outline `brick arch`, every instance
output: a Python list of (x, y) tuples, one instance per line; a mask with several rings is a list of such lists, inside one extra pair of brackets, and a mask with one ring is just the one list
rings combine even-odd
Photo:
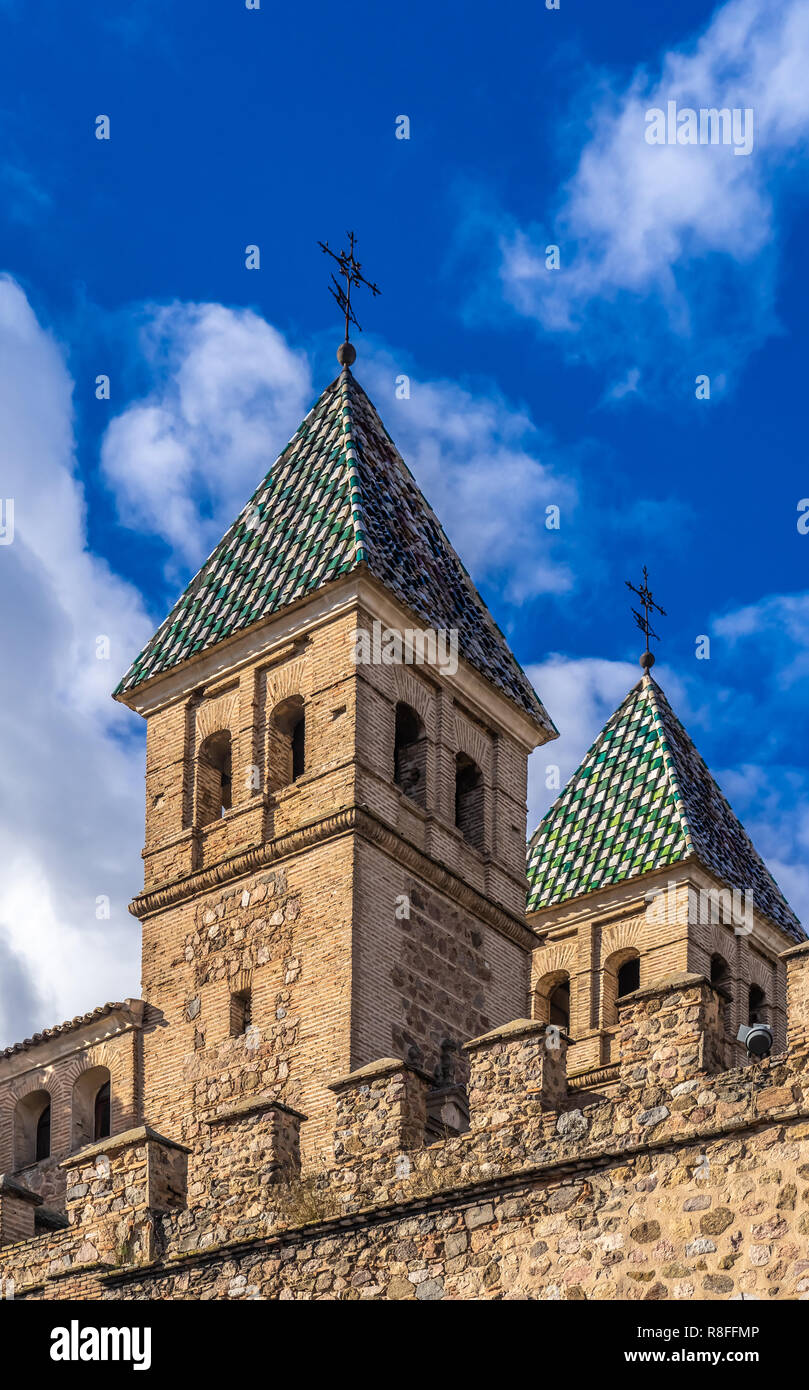
[(435, 709), (435, 698), (422, 683), (411, 672), (398, 663), (391, 668), (396, 690), (396, 699), (411, 706), (421, 717), (429, 736), (434, 737)]
[(712, 923), (704, 927), (703, 944), (709, 958), (715, 954), (720, 955), (727, 960), (730, 967), (734, 964), (736, 941), (735, 935), (732, 930), (723, 927), (717, 923)]
[(491, 739), (486, 737), (483, 733), (456, 711), (454, 720), (455, 752), (465, 753), (474, 760), (480, 768), (487, 782), (491, 781), (492, 748)]
[(646, 924), (645, 919), (637, 917), (618, 922), (604, 928), (602, 936), (602, 960), (606, 963), (607, 958), (618, 952), (632, 949), (641, 951)]
[(11, 1083), (8, 1092), (8, 1102), (16, 1106), (17, 1102), (32, 1092), (40, 1090), (47, 1090), (51, 1095), (52, 1101), (58, 1098), (61, 1087), (62, 1078), (60, 1069), (52, 1067), (38, 1069), (20, 1077)]
[(63, 1073), (65, 1080), (71, 1091), (76, 1081), (84, 1072), (98, 1066), (105, 1067), (113, 1080), (122, 1080), (126, 1070), (123, 1058), (119, 1049), (109, 1042), (101, 1041), (92, 1045), (85, 1051), (69, 1059), (64, 1066)]
[(748, 949), (743, 955), (743, 973), (747, 984), (754, 984), (763, 989), (769, 1003), (773, 1003), (773, 996), (776, 980), (775, 966), (765, 961), (755, 952)]
[(232, 733), (235, 725), (238, 697), (238, 692), (235, 691), (227, 695), (203, 703), (196, 712), (196, 728), (198, 747), (202, 744), (207, 737), (222, 730), (228, 730)]
[[(535, 964), (536, 968), (534, 990), (542, 978), (551, 973), (560, 971), (570, 974), (575, 964), (576, 956), (575, 946), (571, 943), (562, 943), (549, 946), (535, 953)], [(537, 972), (541, 969), (541, 975)]]
[(303, 679), (305, 670), (305, 662), (303, 658), (297, 658), (286, 663), (275, 672), (269, 673), (266, 678), (266, 702), (269, 713), (281, 702), (293, 695), (302, 694)]

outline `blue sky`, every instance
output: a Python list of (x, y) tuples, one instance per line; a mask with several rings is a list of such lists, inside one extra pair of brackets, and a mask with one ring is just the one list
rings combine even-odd
[[(769, 9), (762, 0), (619, 7), (583, 0), (492, 7), (471, 3), (283, 7), (234, 0), (63, 4), (0, 0), (0, 421), (0, 496), (15, 498), (15, 539), (0, 550), (3, 592), (1, 702), (6, 741), (0, 814), (7, 853), (0, 889), (0, 1043), (138, 988), (138, 930), (125, 908), (141, 881), (143, 743), (141, 722), (108, 699), (110, 690), (332, 375), (339, 323), (318, 241), (356, 229), (365, 268), (384, 294), (357, 307), (364, 330), (356, 369), (563, 734), (532, 762), (530, 821), (546, 808), (545, 765), (557, 761), (564, 779), (634, 678), (639, 647), (623, 583), (646, 563), (663, 606), (658, 676), (798, 912), (809, 918), (809, 788), (806, 681), (809, 664), (809, 536), (798, 531), (798, 503), (809, 495), (805, 442), (807, 166), (809, 17), (796, 0)], [(644, 111), (666, 105), (752, 108), (756, 139), (748, 157), (725, 147), (652, 147), (644, 140)], [(245, 270), (246, 245), (260, 245), (261, 270)], [(394, 379), (411, 376), (410, 400), (395, 399)], [(560, 270), (545, 269), (546, 245), (560, 246)], [(111, 400), (95, 399), (98, 374), (110, 376)], [(97, 115), (110, 116), (110, 140), (95, 139)], [(560, 506), (560, 531), (544, 528), (549, 504)], [(394, 137), (399, 115), (410, 117), (410, 140)], [(711, 378), (710, 400), (695, 398), (700, 374)], [(710, 660), (695, 658), (699, 636), (711, 637)]]

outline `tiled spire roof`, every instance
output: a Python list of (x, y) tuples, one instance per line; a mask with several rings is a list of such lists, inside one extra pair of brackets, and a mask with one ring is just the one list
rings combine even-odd
[(431, 628), (457, 629), (460, 655), (552, 734), (553, 725), (382, 424), (374, 406), (347, 368), (323, 393), (240, 514), (121, 681), (117, 696), (266, 618), (345, 573), (365, 567)]
[(631, 691), (607, 723), (579, 767), (532, 837), (528, 851), (529, 913), (691, 858), (696, 860), (728, 886), (751, 891), (755, 908), (798, 941), (805, 937), (796, 918), (657, 683), (647, 674)]

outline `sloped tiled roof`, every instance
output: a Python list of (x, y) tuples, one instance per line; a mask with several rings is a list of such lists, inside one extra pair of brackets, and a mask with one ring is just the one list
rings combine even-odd
[(41, 1043), (89, 1024), (118, 1011), (129, 1011), (129, 1001), (122, 1002), (108, 1002), (84, 1014), (34, 1034), (29, 1038), (0, 1049), (0, 1058), (7, 1057), (29, 1050)]
[(122, 680), (115, 693), (119, 695), (276, 612), (341, 575), (364, 566), (430, 627), (457, 630), (461, 656), (553, 735), (554, 727), (385, 429), (371, 401), (348, 369), (344, 369), (318, 400), (241, 513)]
[(528, 912), (536, 911), (693, 857), (728, 886), (752, 892), (754, 907), (798, 941), (805, 938), (799, 923), (656, 681), (646, 675), (632, 690), (608, 722), (558, 799), (546, 814), (530, 841), (528, 853)]

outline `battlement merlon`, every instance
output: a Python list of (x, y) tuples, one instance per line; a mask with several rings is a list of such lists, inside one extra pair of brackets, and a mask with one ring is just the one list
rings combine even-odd
[(35, 1234), (35, 1214), (37, 1206), (42, 1205), (42, 1198), (30, 1190), (8, 1173), (2, 1173), (0, 1177), (0, 1246), (6, 1245), (33, 1238)]
[(795, 1053), (809, 1051), (809, 941), (790, 948), (781, 954), (780, 959), (785, 962), (787, 971), (787, 1049)]

